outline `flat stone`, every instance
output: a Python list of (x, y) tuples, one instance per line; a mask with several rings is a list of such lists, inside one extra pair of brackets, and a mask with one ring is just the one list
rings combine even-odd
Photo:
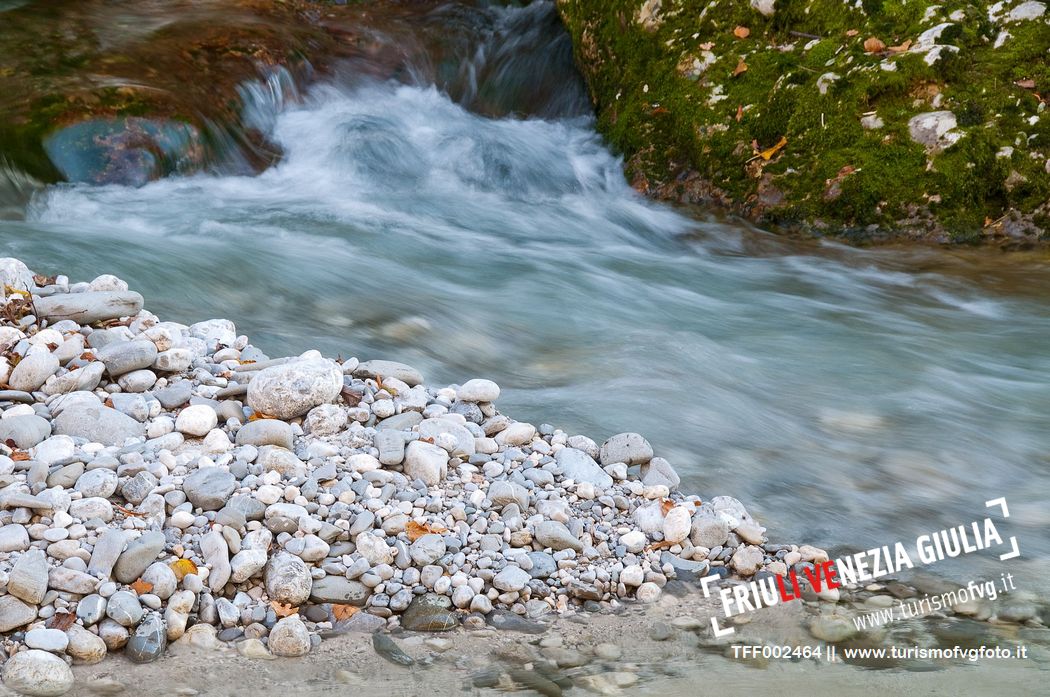
[(49, 587), (53, 590), (65, 591), (79, 595), (86, 595), (94, 592), (100, 583), (98, 579), (86, 573), (65, 567), (54, 567), (49, 570)]
[(95, 405), (81, 405), (63, 410), (53, 422), (54, 432), (58, 434), (81, 438), (104, 445), (123, 445), (127, 439), (143, 437), (145, 433), (145, 426), (127, 415), (99, 403)]
[(13, 523), (0, 527), (0, 552), (22, 551), (28, 549), (30, 542), (28, 532), (24, 526), (16, 523)]
[(549, 520), (538, 523), (534, 530), (534, 537), (542, 546), (551, 548), (555, 550), (572, 549), (578, 552), (583, 552), (583, 545), (568, 529), (564, 524), (557, 521)]
[(362, 378), (389, 377), (398, 379), (412, 387), (422, 384), (424, 380), (422, 374), (415, 369), (405, 364), (393, 361), (383, 360), (371, 360), (360, 363), (353, 373), (353, 377)]
[(131, 341), (112, 342), (95, 351), (96, 358), (104, 364), (110, 376), (115, 377), (137, 370), (151, 367), (158, 353), (156, 346), (151, 340), (135, 340)]
[(401, 626), (410, 631), (449, 631), (459, 626), (459, 621), (455, 614), (449, 610), (450, 602), (448, 597), (434, 594), (423, 594), (415, 597), (401, 616)]
[(163, 551), (166, 541), (164, 533), (159, 531), (145, 532), (137, 539), (130, 542), (115, 564), (114, 575), (119, 582), (129, 584), (138, 579), (146, 569), (156, 560), (158, 555)]
[(183, 489), (188, 500), (196, 507), (206, 511), (215, 511), (223, 508), (237, 487), (238, 483), (236, 477), (228, 471), (218, 467), (206, 467), (194, 471), (184, 478)]
[(125, 317), (137, 314), (143, 308), (143, 298), (139, 293), (128, 291), (97, 291), (54, 295), (47, 297), (34, 299), (34, 308), (38, 317), (54, 323), (61, 320), (72, 320), (82, 325), (91, 324), (101, 321)]
[(127, 531), (117, 528), (108, 528), (101, 533), (94, 546), (88, 566), (88, 572), (93, 575), (105, 580), (110, 578), (114, 566), (127, 544)]
[(60, 366), (57, 358), (44, 347), (33, 347), (11, 372), (8, 383), (12, 389), (30, 392), (38, 390), (46, 380), (57, 372)]
[(37, 616), (37, 608), (11, 595), (1, 595), (0, 600), (0, 632), (8, 632), (34, 621)]
[(237, 432), (236, 439), (236, 445), (248, 445), (259, 446), (271, 445), (292, 450), (294, 443), (293, 430), (291, 425), (278, 419), (258, 419), (243, 425)]
[(48, 583), (48, 567), (47, 558), (44, 552), (38, 549), (30, 549), (20, 556), (14, 565), (10, 573), (7, 586), (7, 593), (32, 605), (40, 605), (47, 591)]
[(555, 459), (563, 477), (578, 482), (588, 482), (599, 488), (606, 489), (613, 485), (613, 478), (607, 473), (585, 452), (572, 448), (564, 448), (556, 454)]
[(329, 575), (313, 581), (310, 592), (310, 601), (318, 603), (328, 603), (347, 604), (362, 607), (373, 591), (360, 582), (348, 579), (344, 577)]
[(626, 432), (612, 436), (602, 444), (599, 456), (602, 465), (607, 465), (618, 462), (623, 462), (629, 465), (640, 465), (649, 462), (653, 456), (653, 448), (646, 439), (639, 434), (630, 432)]

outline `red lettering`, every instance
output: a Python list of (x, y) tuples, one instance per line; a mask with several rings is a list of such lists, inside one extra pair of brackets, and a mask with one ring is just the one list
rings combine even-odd
[(837, 579), (837, 569), (835, 566), (833, 561), (828, 561), (822, 564), (824, 576), (827, 582), (827, 589), (836, 589), (841, 587), (841, 583)]

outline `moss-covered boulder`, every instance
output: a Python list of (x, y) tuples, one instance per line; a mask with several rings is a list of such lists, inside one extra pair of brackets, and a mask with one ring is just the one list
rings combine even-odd
[(1043, 1), (1028, 0), (924, 2), (905, 0), (557, 0), (559, 11), (573, 38), (577, 62), (590, 87), (601, 131), (624, 153), (627, 175), (635, 188), (659, 198), (691, 202), (712, 201), (757, 222), (783, 230), (835, 235), (858, 241), (908, 238), (946, 242), (997, 240), (1025, 243), (1050, 238), (1050, 124), (1045, 95), (1050, 93), (1050, 15)]

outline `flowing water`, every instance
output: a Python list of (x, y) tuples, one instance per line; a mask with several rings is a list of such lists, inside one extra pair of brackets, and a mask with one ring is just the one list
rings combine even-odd
[[(284, 159), (257, 176), (216, 172), (157, 181), (142, 187), (64, 185), (35, 189), (16, 220), (0, 221), (2, 249), (40, 271), (85, 279), (114, 272), (144, 294), (152, 311), (180, 322), (227, 316), (273, 356), (317, 347), (332, 354), (391, 358), (419, 367), (433, 384), (487, 376), (505, 388), (500, 408), (517, 418), (550, 423), (600, 438), (625, 430), (641, 431), (678, 468), (687, 490), (738, 496), (779, 539), (860, 549), (983, 518), (985, 500), (1006, 495), (1013, 515), (1004, 532), (1019, 535), (1023, 554), (1013, 570), (1034, 583), (1048, 571), (1047, 508), (1050, 491), (1050, 277), (1045, 260), (950, 256), (936, 251), (862, 250), (779, 239), (742, 222), (646, 201), (626, 186), (619, 162), (595, 132), (586, 97), (549, 3), (524, 8), (482, 8), (469, 15), (486, 31), (446, 50), (461, 60), (420, 63), (399, 82), (375, 81), (348, 70), (299, 95), (279, 77), (245, 87), (250, 122), (267, 131)], [(998, 573), (999, 560), (985, 554), (939, 571), (969, 578)], [(463, 19), (447, 9), (432, 22)]]

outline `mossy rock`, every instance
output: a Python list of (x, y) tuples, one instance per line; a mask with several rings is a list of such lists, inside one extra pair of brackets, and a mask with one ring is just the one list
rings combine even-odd
[(856, 242), (909, 239), (943, 242), (1006, 241), (1023, 244), (1050, 239), (1050, 121), (1043, 95), (1050, 92), (1050, 17), (1041, 1), (1011, 0), (996, 3), (949, 0), (938, 4), (901, 0), (633, 0), (557, 0), (558, 9), (573, 38), (577, 62), (590, 87), (600, 129), (625, 158), (626, 175), (638, 190), (660, 198), (686, 202), (713, 201), (754, 221), (784, 231), (834, 235)]

